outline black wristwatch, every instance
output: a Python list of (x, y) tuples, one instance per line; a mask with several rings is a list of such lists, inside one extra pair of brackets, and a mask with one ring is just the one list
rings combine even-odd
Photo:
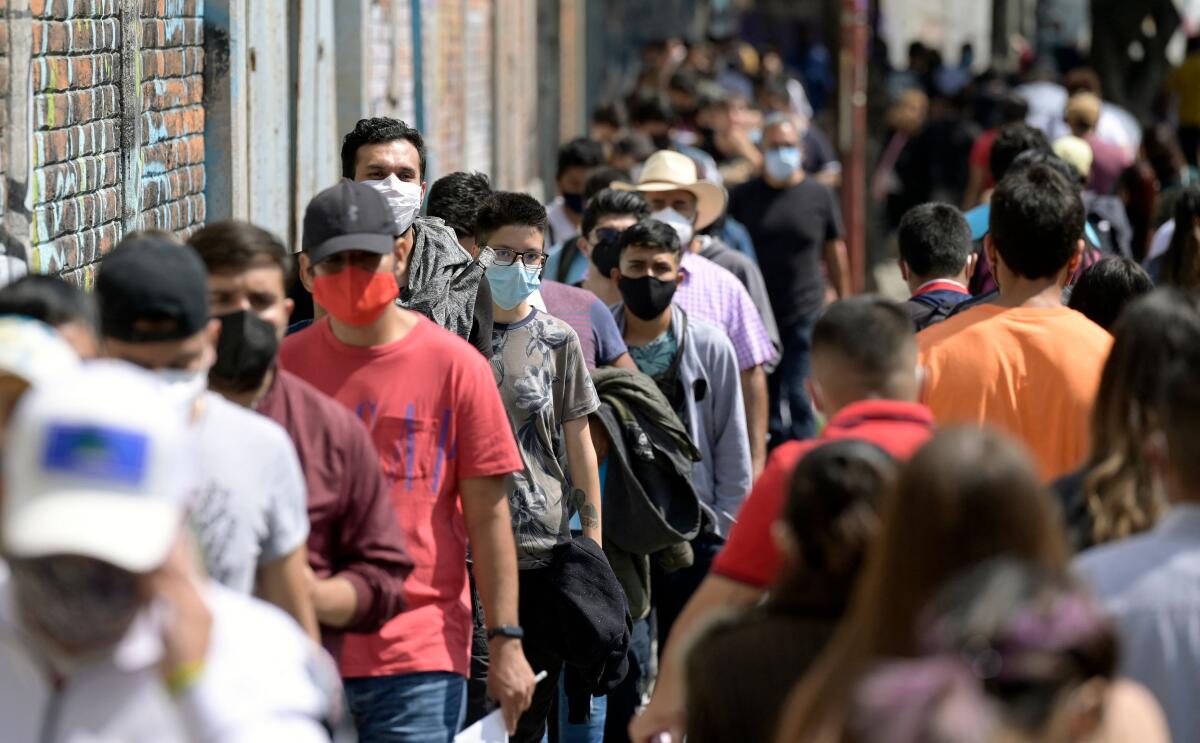
[(488, 630), (487, 637), (489, 641), (498, 636), (503, 637), (520, 640), (524, 638), (525, 634), (522, 627), (515, 625), (501, 625)]

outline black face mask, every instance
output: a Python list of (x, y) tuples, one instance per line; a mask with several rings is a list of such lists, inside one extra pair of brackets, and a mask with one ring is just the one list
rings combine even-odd
[(664, 281), (651, 276), (632, 278), (621, 275), (618, 282), (618, 287), (626, 306), (638, 318), (648, 321), (658, 317), (669, 307), (678, 285), (675, 280)]
[(564, 204), (570, 211), (576, 214), (582, 214), (585, 206), (584, 201), (584, 197), (582, 193), (568, 193), (564, 192), (562, 195)]
[(221, 332), (217, 347), (217, 359), (209, 374), (210, 382), (216, 389), (231, 393), (246, 392), (257, 389), (273, 366), (279, 345), (274, 326), (258, 317), (255, 313), (243, 310), (220, 316)]

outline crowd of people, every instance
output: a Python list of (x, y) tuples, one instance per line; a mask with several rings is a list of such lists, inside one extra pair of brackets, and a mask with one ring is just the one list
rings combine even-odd
[[(1087, 70), (1013, 85), (978, 123), (955, 107), (995, 80), (933, 64), (914, 47), (910, 69), (893, 79), (895, 102), (872, 190), (894, 240), (908, 297), (853, 296), (837, 192), (841, 171), (798, 79), (734, 46), (723, 56), (672, 42), (648, 46), (636, 91), (595, 109), (589, 134), (560, 147), (553, 201), (494, 189), (486, 174), (455, 172), (428, 183), (423, 133), (394, 118), (363, 119), (342, 139), (342, 176), (307, 204), (298, 251), (249, 222), (213, 222), (182, 241), (162, 232), (131, 233), (103, 259), (91, 294), (48, 276), (24, 276), (0, 288), (0, 738), (17, 741), (446, 741), (491, 714), (515, 741), (815, 741), (832, 743), (1200, 741), (1200, 574), (1200, 189), (1191, 184), (1198, 121), (1146, 126), (1137, 150), (1124, 111), (1104, 101)], [(1200, 87), (1174, 84), (1182, 112), (1200, 106)]]

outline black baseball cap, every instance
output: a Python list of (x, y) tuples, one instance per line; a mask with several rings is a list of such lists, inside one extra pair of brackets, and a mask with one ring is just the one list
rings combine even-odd
[(319, 263), (337, 253), (355, 250), (385, 255), (393, 253), (397, 227), (393, 213), (385, 198), (372, 187), (346, 179), (323, 191), (313, 198), (306, 210), (303, 225), (302, 248), (313, 264)]
[(168, 235), (142, 234), (126, 238), (103, 259), (96, 279), (95, 290), (101, 314), (101, 325), (104, 336), (131, 342), (151, 342), (188, 338), (203, 329), (209, 320), (207, 277), (205, 265), (195, 250), (176, 241)]

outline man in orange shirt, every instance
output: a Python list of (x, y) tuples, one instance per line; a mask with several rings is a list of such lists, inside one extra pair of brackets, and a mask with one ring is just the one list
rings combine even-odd
[(1083, 245), (1084, 210), (1080, 197), (1063, 176), (1047, 165), (1037, 164), (1005, 176), (996, 189), (991, 202), (990, 231), (985, 240), (985, 252), (1001, 292), (996, 303), (976, 306), (918, 334), (920, 364), (926, 371), (925, 401), (939, 423), (989, 423), (1024, 441), (1035, 455), (1042, 476), (1049, 481), (1076, 468), (1086, 455), (1089, 418), (1102, 367), (1112, 344), (1108, 333), (1079, 313), (1063, 306), (1061, 292), (1078, 265)]

